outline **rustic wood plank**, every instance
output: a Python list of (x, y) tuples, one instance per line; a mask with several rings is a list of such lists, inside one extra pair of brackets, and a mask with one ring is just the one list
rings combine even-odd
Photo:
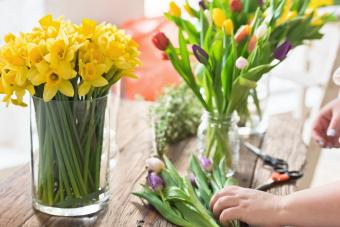
[[(268, 154), (274, 157), (279, 158), (286, 160), (289, 164), (290, 170), (303, 170), (306, 162), (307, 146), (303, 143), (302, 134), (303, 126), (304, 122), (300, 119), (295, 119), (289, 114), (282, 114), (271, 118), (268, 130), (263, 143), (262, 149)], [(272, 168), (267, 168), (263, 164), (262, 160), (258, 160), (256, 166), (254, 173), (254, 178), (252, 182), (252, 187), (255, 188), (265, 183), (269, 180), (272, 172)], [(269, 192), (279, 195), (285, 195), (296, 191), (296, 183), (294, 182), (289, 185), (285, 185), (273, 188)]]

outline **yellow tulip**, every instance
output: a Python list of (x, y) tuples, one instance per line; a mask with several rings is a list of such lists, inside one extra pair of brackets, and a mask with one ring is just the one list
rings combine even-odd
[(195, 16), (195, 15), (192, 8), (187, 4), (184, 4), (184, 8), (189, 15), (191, 16)]
[(212, 12), (212, 18), (214, 23), (216, 27), (221, 28), (223, 24), (223, 23), (226, 19), (226, 18), (225, 14), (223, 10), (219, 8), (214, 8)]
[(169, 7), (169, 14), (175, 17), (180, 17), (181, 15), (181, 10), (179, 6), (174, 2), (172, 2), (174, 1), (170, 2)]
[(74, 96), (74, 90), (72, 85), (70, 81), (69, 80), (65, 80), (60, 76), (54, 72), (52, 71), (51, 71), (47, 73), (46, 78), (46, 82), (44, 86), (43, 98), (45, 102), (47, 102), (53, 99), (59, 90), (63, 95), (70, 97)]
[(233, 33), (234, 29), (233, 21), (230, 19), (228, 19), (223, 22), (223, 27), (224, 31), (227, 35), (231, 35)]

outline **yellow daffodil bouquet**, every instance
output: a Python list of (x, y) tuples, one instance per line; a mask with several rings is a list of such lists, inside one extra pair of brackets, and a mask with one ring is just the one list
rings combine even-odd
[[(108, 95), (112, 86), (124, 76), (134, 77), (134, 69), (140, 64), (138, 47), (135, 41), (121, 30), (111, 24), (105, 23), (97, 24), (94, 20), (84, 19), (80, 25), (74, 24), (62, 18), (54, 19), (50, 14), (39, 20), (40, 26), (27, 33), (22, 33), (17, 36), (9, 34), (4, 37), (5, 44), (0, 48), (0, 94), (3, 94), (3, 101), (10, 104), (25, 106), (24, 96), (27, 91), (32, 97), (31, 125), (32, 137), (32, 145), (33, 203), (36, 208), (48, 213), (64, 215), (62, 208), (75, 208), (84, 206), (107, 199), (108, 186), (107, 175), (109, 141), (108, 132)], [(45, 207), (52, 207), (61, 208), (57, 212)]]

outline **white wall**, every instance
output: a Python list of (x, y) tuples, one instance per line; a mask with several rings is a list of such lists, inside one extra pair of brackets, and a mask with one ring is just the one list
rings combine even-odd
[(73, 22), (78, 23), (84, 18), (89, 18), (94, 19), (98, 21), (105, 21), (117, 24), (119, 24), (129, 19), (139, 18), (144, 15), (144, 0), (45, 0), (45, 8), (47, 12), (53, 13), (53, 15), (58, 16), (63, 15), (67, 18), (71, 19)]

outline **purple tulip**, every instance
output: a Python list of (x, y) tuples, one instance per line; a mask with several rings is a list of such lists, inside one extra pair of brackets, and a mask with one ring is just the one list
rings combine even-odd
[(204, 0), (200, 0), (199, 3), (199, 5), (202, 10), (206, 10), (207, 8)]
[(291, 43), (289, 41), (285, 41), (285, 42), (276, 48), (274, 52), (274, 58), (281, 61), (285, 59), (288, 53), (292, 48), (293, 47)]
[(208, 158), (203, 156), (200, 158), (200, 162), (202, 169), (203, 169), (208, 172), (211, 172), (212, 170), (212, 166), (213, 168), (212, 161)]
[(197, 45), (193, 45), (192, 48), (194, 54), (197, 60), (201, 63), (205, 65), (207, 64), (209, 59), (209, 55), (199, 46)]
[(147, 175), (147, 180), (149, 185), (152, 189), (154, 191), (160, 191), (162, 190), (164, 186), (164, 182), (162, 178), (155, 173), (153, 172), (149, 172), (148, 177)]
[(259, 6), (263, 6), (263, 2), (264, 4), (263, 0), (258, 0), (258, 2)]
[(189, 179), (191, 183), (192, 186), (196, 188), (198, 187), (195, 175), (191, 172), (189, 174)]

